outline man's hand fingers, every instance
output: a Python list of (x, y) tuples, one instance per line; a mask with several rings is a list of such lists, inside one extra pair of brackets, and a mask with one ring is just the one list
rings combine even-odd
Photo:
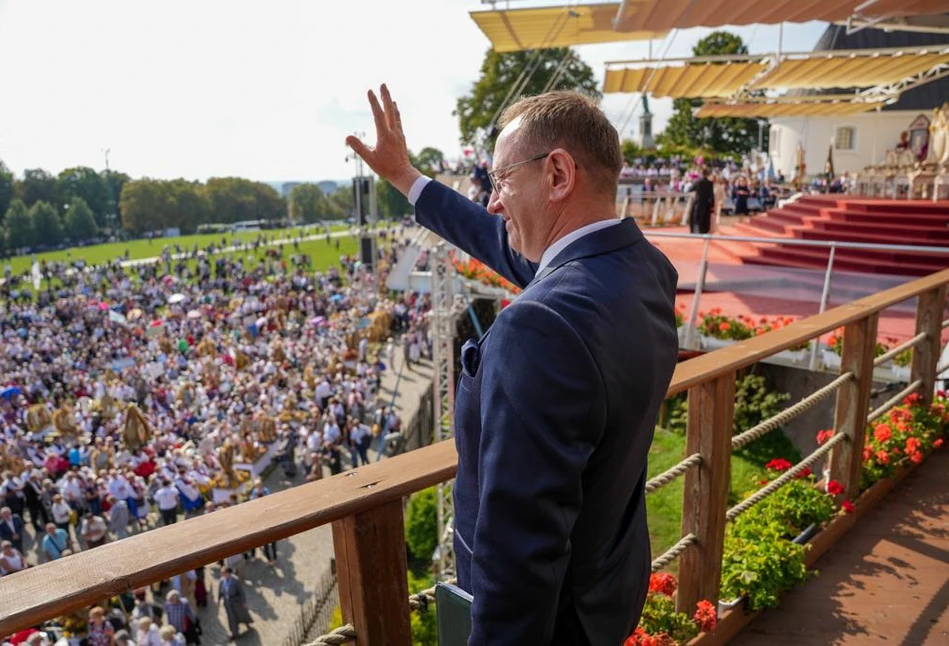
[(350, 146), (359, 156), (366, 160), (367, 155), (371, 153), (371, 150), (357, 137), (353, 135), (346, 136), (346, 144)]
[(389, 129), (386, 122), (386, 118), (382, 108), (373, 91), (369, 90), (368, 96), (375, 122), (377, 141), (383, 138)]
[(397, 116), (391, 96), (386, 84), (383, 84), (380, 89), (387, 124), (390, 129), (397, 130), (398, 128), (398, 121)]
[(402, 123), (401, 114), (399, 110), (397, 102), (392, 102), (392, 109), (394, 116), (396, 127), (401, 134), (402, 130)]

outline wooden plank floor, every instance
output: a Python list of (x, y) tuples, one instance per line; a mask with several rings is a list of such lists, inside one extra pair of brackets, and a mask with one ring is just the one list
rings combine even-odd
[(744, 646), (795, 644), (892, 644), (902, 646), (949, 644), (949, 452), (944, 448), (933, 454), (870, 513), (859, 521), (846, 537), (816, 564), (820, 574), (782, 597), (780, 607), (762, 614), (730, 643)]

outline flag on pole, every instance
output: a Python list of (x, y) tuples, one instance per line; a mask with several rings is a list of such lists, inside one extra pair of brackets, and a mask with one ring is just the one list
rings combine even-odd
[(41, 285), (42, 275), (38, 261), (34, 260), (32, 267), (32, 277), (34, 289), (39, 290)]

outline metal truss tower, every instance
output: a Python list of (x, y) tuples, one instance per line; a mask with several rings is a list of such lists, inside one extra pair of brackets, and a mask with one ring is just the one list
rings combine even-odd
[[(445, 242), (440, 242), (431, 251), (432, 300), (432, 323), (434, 374), (433, 386), (434, 400), (434, 441), (452, 440), (454, 434), (454, 359), (453, 355), (454, 335), (455, 297), (453, 287), (455, 272), (449, 253), (449, 245)], [(454, 514), (451, 483), (439, 483), (438, 488), (438, 574), (440, 579), (447, 580), (455, 575), (455, 556), (453, 548), (453, 522)]]

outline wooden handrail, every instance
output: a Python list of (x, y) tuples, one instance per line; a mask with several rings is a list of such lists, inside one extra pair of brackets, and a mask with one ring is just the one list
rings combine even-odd
[[(0, 580), (0, 635), (10, 634), (51, 618), (221, 559), (313, 528), (370, 512), (427, 487), (454, 477), (458, 460), (453, 442), (443, 442), (316, 482), (303, 485), (233, 507), (134, 536), (33, 568)], [(786, 327), (680, 364), (674, 374), (668, 394), (673, 395), (711, 381), (731, 378), (735, 371), (831, 330), (865, 318), (891, 306), (949, 283), (949, 269), (798, 321)]]
[(442, 442), (333, 477), (295, 487), (235, 506), (133, 536), (26, 570), (13, 576), (0, 578), (0, 636), (8, 635), (48, 619), (195, 568), (323, 525), (368, 511), (453, 477), (456, 469), (457, 456), (453, 442)]
[(846, 325), (931, 290), (949, 282), (949, 268), (914, 281), (848, 303), (819, 314), (797, 321), (787, 326), (747, 340), (739, 341), (729, 347), (691, 359), (678, 365), (671, 380), (668, 396), (683, 392), (696, 385), (751, 365), (778, 352), (794, 347), (825, 333)]

